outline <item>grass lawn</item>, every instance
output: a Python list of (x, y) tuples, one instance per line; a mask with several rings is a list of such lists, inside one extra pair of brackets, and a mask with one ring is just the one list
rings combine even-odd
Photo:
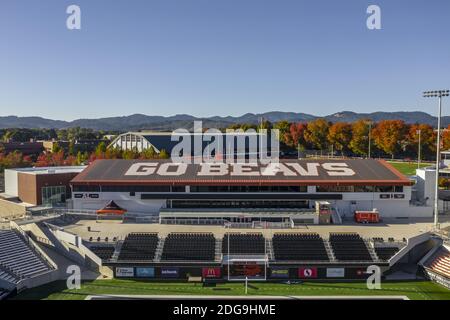
[[(388, 163), (405, 175), (408, 176), (415, 175), (415, 171), (417, 168), (417, 162), (394, 162), (388, 161)], [(429, 163), (421, 163), (420, 167), (422, 168), (432, 165)]]
[[(83, 283), (80, 290), (69, 290), (65, 288), (65, 282), (59, 281), (22, 292), (14, 299), (39, 299), (62, 300), (75, 300), (84, 299), (88, 295), (102, 294), (143, 295), (245, 295), (245, 289), (243, 283), (232, 283), (220, 284), (215, 287), (202, 287), (202, 285), (183, 282), (156, 282), (112, 279), (114, 280), (97, 280)], [(426, 300), (450, 300), (450, 290), (428, 281), (418, 281), (414, 282), (387, 282), (382, 284), (382, 290), (368, 290), (365, 283), (323, 283), (313, 282), (291, 285), (276, 283), (261, 283), (253, 282), (249, 283), (248, 295), (274, 295), (279, 296), (296, 295), (301, 296), (374, 295), (386, 295), (407, 296), (411, 299)]]

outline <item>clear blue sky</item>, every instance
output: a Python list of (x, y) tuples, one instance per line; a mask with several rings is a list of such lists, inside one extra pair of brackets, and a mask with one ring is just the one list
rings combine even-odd
[[(344, 110), (360, 112), (420, 110), (436, 114), (436, 101), (421, 98), (422, 90), (450, 88), (450, 1), (446, 0), (231, 0), (70, 0), (0, 0), (0, 115), (39, 116), (65, 120), (144, 113), (151, 115), (168, 115), (187, 113), (199, 116), (222, 115), (237, 115), (275, 110), (301, 112), (324, 115)], [(378, 4), (382, 11), (382, 30), (372, 32), (366, 28), (366, 9), (369, 4)], [(80, 5), (82, 12), (82, 31), (66, 30), (66, 7), (71, 4)], [(445, 114), (450, 114), (450, 99), (447, 99)]]

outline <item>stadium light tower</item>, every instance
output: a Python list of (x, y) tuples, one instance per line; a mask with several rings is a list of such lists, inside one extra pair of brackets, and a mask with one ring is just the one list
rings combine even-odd
[(440, 154), (440, 135), (441, 119), (442, 101), (442, 97), (448, 97), (450, 93), (450, 90), (440, 90), (436, 91), (427, 91), (423, 93), (423, 97), (429, 98), (433, 98), (437, 97), (439, 102), (438, 117), (437, 136), (436, 155), (435, 186), (434, 209), (434, 226), (437, 230), (439, 228), (438, 221), (438, 207), (439, 201), (438, 197), (439, 193), (439, 176)]

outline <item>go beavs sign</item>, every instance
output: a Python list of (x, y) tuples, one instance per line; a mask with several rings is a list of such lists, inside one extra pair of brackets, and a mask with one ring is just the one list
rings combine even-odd
[(197, 176), (223, 176), (227, 175), (236, 176), (269, 176), (282, 175), (286, 177), (306, 176), (319, 177), (319, 169), (323, 170), (328, 176), (333, 177), (351, 176), (355, 175), (355, 171), (347, 166), (349, 165), (344, 162), (327, 162), (323, 163), (309, 162), (303, 165), (295, 162), (271, 163), (263, 165), (256, 163), (201, 163), (197, 165), (193, 165), (185, 163), (177, 163), (169, 162), (165, 163), (151, 162), (139, 162), (131, 165), (124, 176), (148, 176), (152, 175), (167, 176), (183, 176), (187, 171), (189, 166), (194, 166)]

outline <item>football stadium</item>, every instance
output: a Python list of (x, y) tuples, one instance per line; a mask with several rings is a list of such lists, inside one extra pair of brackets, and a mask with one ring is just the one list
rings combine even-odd
[[(68, 181), (69, 190), (63, 192), (66, 202), (64, 207), (53, 206), (22, 219), (13, 219), (0, 233), (0, 284), (3, 296), (16, 299), (157, 299), (170, 297), (179, 299), (254, 296), (303, 299), (322, 298), (449, 299), (450, 249), (448, 238), (449, 220), (442, 216), (439, 230), (433, 226), (432, 210), (417, 199), (426, 198), (427, 188), (420, 188), (384, 160), (368, 159), (314, 159), (310, 160), (282, 160), (275, 163), (175, 163), (164, 160), (97, 160), (86, 167), (78, 168), (67, 177), (67, 172), (60, 176), (61, 182)], [(22, 178), (20, 170), (16, 175), (10, 173), (5, 186), (14, 181), (17, 191), (33, 189), (31, 180)], [(40, 187), (58, 181), (58, 169), (47, 172), (42, 168), (34, 174), (44, 176), (37, 180)], [(81, 276), (81, 289), (69, 288), (66, 282), (72, 275), (74, 265), (78, 268)], [(375, 268), (380, 272), (381, 288), (369, 289), (366, 283)]]

